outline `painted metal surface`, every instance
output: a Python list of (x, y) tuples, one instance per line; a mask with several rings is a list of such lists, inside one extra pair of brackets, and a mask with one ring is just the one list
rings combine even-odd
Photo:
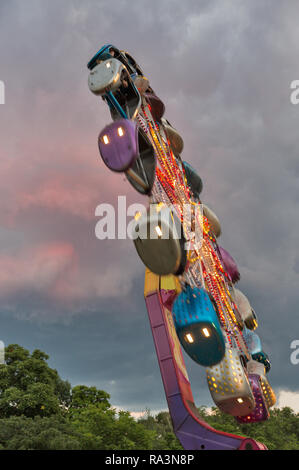
[(203, 204), (203, 210), (204, 216), (208, 219), (210, 226), (210, 227), (216, 238), (218, 238), (221, 234), (221, 227), (220, 222), (217, 216), (216, 215), (207, 205)]
[(194, 403), (191, 387), (186, 368), (179, 340), (176, 333), (171, 312), (173, 302), (180, 290), (175, 276), (158, 276), (147, 270), (146, 272), (144, 293), (149, 319), (168, 406), (173, 425), (174, 431), (185, 450), (266, 450), (265, 446), (251, 439), (218, 431), (209, 426), (200, 416)]
[(173, 128), (169, 122), (164, 118), (162, 118), (161, 121), (163, 125), (166, 135), (169, 140), (169, 141), (171, 148), (175, 155), (180, 155), (182, 152), (184, 147), (184, 143), (183, 139), (175, 128)]
[(185, 268), (186, 262), (186, 253), (183, 246), (185, 241), (178, 236), (181, 230), (181, 225), (179, 219), (171, 209), (167, 207), (162, 208), (152, 205), (150, 210), (139, 218), (136, 223), (135, 230), (138, 235), (134, 240), (134, 245), (139, 256), (145, 265), (152, 271), (157, 274), (162, 274), (166, 275), (179, 272)]
[(251, 306), (249, 301), (243, 292), (240, 291), (240, 290), (233, 287), (232, 290), (232, 297), (242, 318), (243, 321), (249, 330), (255, 330), (258, 324), (257, 320), (256, 315)]
[(88, 79), (88, 85), (91, 92), (97, 95), (102, 95), (110, 91), (116, 91), (121, 85), (121, 81), (122, 71), (126, 71), (124, 65), (119, 61), (117, 59), (111, 58), (97, 65), (90, 73)]
[(206, 369), (208, 385), (213, 399), (218, 408), (225, 413), (235, 416), (241, 416), (250, 414), (255, 409), (255, 401), (246, 372), (241, 362), (239, 350), (227, 344), (224, 358), (220, 363), (212, 367)]
[(98, 143), (100, 154), (106, 166), (111, 170), (117, 172), (124, 172), (133, 165), (139, 154), (137, 135), (137, 127), (136, 122), (125, 119), (120, 119), (105, 127), (101, 132), (98, 139)]
[(188, 284), (185, 289), (175, 299), (172, 311), (176, 330), (178, 336), (182, 345), (186, 352), (194, 361), (203, 366), (212, 366), (218, 363), (223, 359), (225, 352), (225, 343), (216, 311), (211, 301), (207, 292), (202, 288), (192, 288)]
[(203, 188), (203, 184), (202, 180), (198, 174), (195, 170), (188, 162), (184, 161), (183, 163), (188, 186), (189, 186), (195, 199), (198, 201)]
[(222, 261), (223, 261), (224, 267), (226, 271), (229, 275), (233, 283), (235, 283), (240, 280), (240, 273), (236, 263), (232, 256), (223, 248), (219, 245), (219, 249)]
[(256, 374), (249, 374), (249, 379), (252, 391), (254, 395), (255, 401), (255, 407), (253, 411), (249, 415), (245, 416), (237, 416), (236, 418), (237, 422), (241, 423), (258, 422), (266, 421), (269, 417), (269, 413), (263, 394), (261, 389), (260, 376)]

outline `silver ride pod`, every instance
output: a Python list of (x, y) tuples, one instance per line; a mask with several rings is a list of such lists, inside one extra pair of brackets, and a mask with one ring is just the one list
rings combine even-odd
[(176, 129), (172, 127), (168, 120), (162, 117), (161, 122), (162, 124), (167, 137), (169, 139), (170, 145), (172, 150), (175, 155), (179, 155), (182, 153), (184, 146), (183, 138), (180, 135)]
[(183, 273), (185, 269), (187, 261), (185, 246), (186, 241), (183, 233), (183, 229), (179, 219), (172, 209), (163, 204), (152, 204), (146, 214), (140, 216), (137, 220), (132, 234), (136, 250), (139, 256), (147, 268), (154, 273), (160, 275), (167, 275), (171, 274), (178, 275)]
[(252, 331), (256, 329), (258, 325), (257, 317), (255, 312), (252, 308), (248, 299), (243, 292), (242, 293), (239, 289), (233, 288), (232, 289), (232, 297), (235, 303), (244, 323), (247, 328)]
[(225, 355), (220, 363), (212, 367), (206, 368), (207, 380), (210, 392), (214, 402), (219, 409), (223, 412), (235, 416), (245, 416), (250, 414), (255, 408), (255, 401), (245, 369), (238, 350), (230, 345), (226, 344), (226, 350)]
[(88, 85), (91, 92), (97, 95), (103, 95), (110, 91), (116, 91), (121, 85), (121, 79), (122, 71), (126, 70), (123, 64), (117, 59), (112, 58), (102, 62), (94, 67), (90, 73), (88, 79)]

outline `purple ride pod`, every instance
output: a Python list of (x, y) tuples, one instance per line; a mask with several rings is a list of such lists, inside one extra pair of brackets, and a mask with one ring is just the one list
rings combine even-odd
[(146, 134), (141, 127), (137, 126), (136, 122), (125, 119), (120, 119), (105, 127), (99, 136), (98, 143), (101, 156), (107, 167), (113, 171), (118, 172), (125, 172), (126, 176), (130, 183), (136, 190), (142, 194), (150, 194), (154, 182), (156, 170), (156, 159), (153, 147)]
[(165, 112), (165, 106), (161, 99), (156, 95), (153, 93), (146, 93), (148, 92), (144, 93), (144, 96), (150, 107), (150, 110), (153, 117), (155, 121), (160, 121), (163, 116)]
[(259, 422), (266, 421), (269, 417), (269, 412), (266, 404), (264, 398), (261, 388), (259, 375), (255, 374), (249, 374), (248, 378), (249, 378), (250, 385), (255, 399), (255, 407), (253, 411), (249, 415), (245, 416), (236, 416), (235, 419), (240, 423), (246, 423)]
[(106, 166), (111, 170), (117, 172), (124, 172), (130, 168), (138, 157), (139, 152), (137, 135), (138, 131), (137, 124), (131, 120), (123, 119), (119, 119), (104, 128), (101, 132), (98, 139), (99, 150), (102, 158)]
[(235, 261), (232, 257), (226, 250), (219, 246), (219, 249), (220, 253), (223, 263), (225, 269), (229, 275), (233, 283), (239, 282), (240, 278), (240, 274), (237, 265)]

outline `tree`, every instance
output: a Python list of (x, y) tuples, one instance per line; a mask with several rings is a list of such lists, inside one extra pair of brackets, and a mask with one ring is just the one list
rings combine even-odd
[(58, 372), (47, 365), (48, 356), (40, 350), (36, 350), (30, 355), (29, 351), (16, 344), (12, 344), (7, 347), (5, 351), (6, 364), (0, 365), (0, 413), (2, 417), (19, 416), (23, 415), (28, 417), (41, 416), (48, 416), (62, 412), (69, 404), (71, 399), (70, 390), (70, 384), (59, 377)]
[(88, 387), (83, 385), (79, 385), (72, 388), (71, 399), (71, 409), (85, 408), (90, 405), (96, 405), (101, 403), (109, 408), (111, 406), (109, 402), (110, 396), (108, 393), (101, 390), (99, 390), (95, 387)]
[(110, 406), (102, 402), (103, 403), (89, 404), (87, 406), (71, 410), (71, 420), (73, 427), (80, 435), (85, 449), (118, 450), (135, 450), (139, 449), (144, 450), (149, 449), (153, 449), (153, 445), (157, 432), (146, 429), (141, 423), (136, 422), (129, 412), (122, 411), (118, 412)]
[(170, 415), (168, 412), (161, 412), (154, 417), (151, 415), (150, 410), (147, 409), (145, 415), (137, 421), (147, 429), (155, 432), (155, 438), (152, 449), (159, 450), (181, 450), (183, 449), (179, 441), (176, 437), (173, 431)]
[[(36, 350), (32, 353), (18, 345), (11, 345), (6, 348), (6, 364), (0, 366), (0, 449), (17, 449), (21, 450), (38, 449), (92, 449), (115, 450), (174, 450), (182, 448), (173, 431), (169, 412), (161, 412), (153, 417), (148, 409), (146, 415), (137, 421), (126, 411), (117, 412), (110, 404), (110, 397), (108, 393), (95, 387), (79, 385), (70, 390), (70, 384), (60, 378), (56, 370), (50, 368), (47, 362), (49, 358), (46, 353)], [(289, 408), (271, 410), (269, 420), (261, 423), (245, 424), (238, 424), (232, 416), (222, 413), (217, 407), (209, 411), (204, 407), (200, 407), (199, 412), (205, 421), (216, 429), (230, 433), (251, 437), (265, 444), (270, 449), (299, 449), (299, 415)]]
[(222, 431), (244, 436), (250, 437), (266, 445), (269, 450), (299, 450), (299, 414), (287, 407), (280, 409), (278, 408), (270, 409), (270, 418), (266, 421), (260, 423), (242, 424), (238, 424), (232, 416), (223, 413), (217, 408), (212, 408), (212, 412), (208, 413), (203, 407), (199, 409), (200, 413), (205, 421), (216, 429)]
[(58, 415), (52, 415), (54, 416), (42, 418), (39, 415), (32, 419), (24, 416), (18, 417), (12, 417), (8, 419), (0, 419), (0, 449), (13, 450), (76, 450), (82, 449), (81, 436), (74, 430), (65, 417)]

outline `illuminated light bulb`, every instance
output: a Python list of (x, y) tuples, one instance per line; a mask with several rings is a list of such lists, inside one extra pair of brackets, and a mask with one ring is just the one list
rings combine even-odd
[(141, 217), (141, 213), (140, 212), (136, 212), (135, 216), (134, 217), (136, 221)]
[(118, 131), (118, 134), (121, 138), (124, 134), (124, 131), (122, 127), (119, 127), (117, 133)]
[(192, 335), (188, 333), (186, 336), (186, 340), (190, 343), (193, 343), (194, 341), (193, 336)]
[(106, 145), (109, 144), (109, 139), (107, 135), (104, 135), (103, 138), (104, 145), (105, 143)]
[(155, 229), (158, 235), (158, 236), (162, 237), (162, 235), (163, 235), (160, 227), (158, 226), (156, 226)]
[(110, 68), (111, 67), (111, 63), (109, 62), (107, 62), (106, 65), (107, 68)]
[(241, 398), (238, 398), (237, 400), (239, 404), (240, 402), (240, 404), (244, 402), (245, 401)]
[(160, 212), (164, 205), (164, 204), (165, 203), (161, 202), (157, 205), (156, 210), (158, 212)]
[(205, 337), (210, 337), (210, 333), (208, 329), (209, 328), (204, 328), (202, 329), (202, 333), (203, 333)]

